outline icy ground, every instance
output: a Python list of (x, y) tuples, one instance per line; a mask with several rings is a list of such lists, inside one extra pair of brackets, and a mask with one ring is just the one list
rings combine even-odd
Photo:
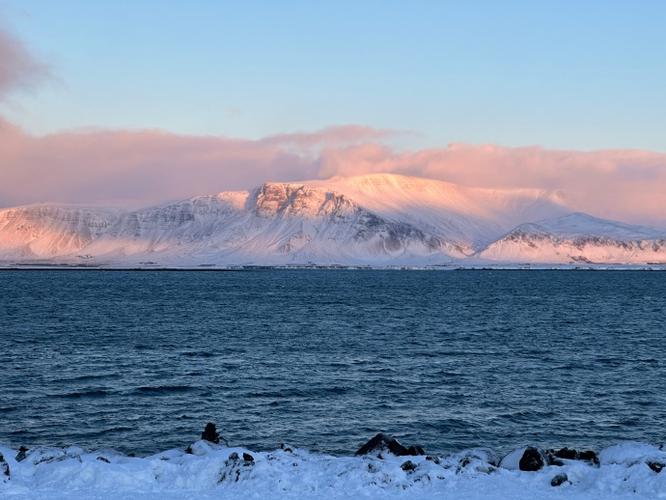
[[(666, 470), (658, 472), (659, 464), (666, 463), (666, 452), (657, 447), (639, 443), (624, 443), (602, 450), (599, 455), (600, 465), (596, 466), (582, 461), (564, 461), (564, 466), (548, 466), (537, 472), (524, 472), (517, 470), (521, 449), (500, 460), (491, 450), (476, 449), (445, 456), (396, 457), (386, 453), (382, 456), (336, 457), (289, 448), (268, 452), (256, 452), (238, 448), (228, 448), (200, 441), (191, 445), (191, 454), (181, 450), (172, 450), (142, 459), (107, 451), (88, 453), (74, 447), (63, 449), (34, 449), (24, 453), (0, 446), (5, 462), (0, 462), (0, 499), (140, 499), (145, 500), (194, 498), (199, 499), (241, 498), (246, 499), (290, 498), (335, 499), (351, 498), (414, 499), (454, 498), (462, 499), (630, 499), (634, 500), (666, 498)], [(567, 479), (561, 486), (552, 486), (551, 481), (559, 474), (566, 474)], [(9, 477), (2, 471), (8, 467)]]

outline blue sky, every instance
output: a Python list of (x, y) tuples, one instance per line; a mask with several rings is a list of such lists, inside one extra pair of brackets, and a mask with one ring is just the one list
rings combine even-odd
[(547, 147), (580, 149), (639, 148), (666, 152), (666, 2), (658, 1), (406, 1), (265, 2), (167, 1), (0, 0), (1, 23), (51, 67), (52, 77), (37, 88), (16, 95), (0, 109), (1, 114), (35, 134), (88, 126), (122, 128), (160, 128), (179, 133), (255, 138), (268, 135), (351, 123), (416, 132), (410, 140), (422, 147), (456, 142), (500, 144), (510, 146), (539, 144)]

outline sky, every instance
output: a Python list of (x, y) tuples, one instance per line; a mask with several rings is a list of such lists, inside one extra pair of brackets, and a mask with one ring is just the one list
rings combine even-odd
[[(592, 190), (605, 189), (608, 197), (594, 196), (596, 213), (628, 219), (659, 220), (660, 209), (636, 202), (649, 195), (654, 205), (666, 200), (666, 3), (661, 1), (412, 1), (168, 1), (0, 0), (0, 175), (0, 206), (46, 201), (137, 205), (216, 190), (246, 188), (265, 180), (287, 180), (392, 170), (487, 187), (536, 187), (580, 192), (581, 201)], [(612, 210), (619, 197), (623, 210)]]

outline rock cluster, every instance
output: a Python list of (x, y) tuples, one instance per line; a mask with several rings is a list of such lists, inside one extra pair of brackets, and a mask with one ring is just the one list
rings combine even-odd
[(546, 451), (546, 456), (550, 465), (562, 465), (561, 459), (574, 460), (580, 460), (588, 462), (595, 465), (599, 464), (598, 454), (592, 450), (579, 451), (565, 447), (558, 450), (550, 449)]
[(544, 451), (534, 447), (527, 447), (519, 461), (519, 470), (524, 471), (537, 471), (548, 465), (560, 466), (564, 465), (563, 460), (576, 460), (585, 461), (593, 465), (599, 465), (599, 459), (597, 453), (590, 450), (580, 451), (568, 448), (555, 449), (551, 449)]
[(400, 443), (394, 438), (383, 433), (379, 433), (372, 438), (357, 450), (356, 455), (366, 455), (370, 453), (387, 451), (397, 456), (416, 456), (425, 454), (424, 450), (419, 446), (413, 445), (406, 447)]

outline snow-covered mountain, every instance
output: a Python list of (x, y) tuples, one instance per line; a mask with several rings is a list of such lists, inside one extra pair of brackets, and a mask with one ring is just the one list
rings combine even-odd
[(601, 219), (580, 213), (573, 213), (562, 217), (520, 225), (479, 253), (480, 258), (492, 261), (519, 263), (558, 263), (643, 264), (655, 263), (666, 264), (666, 233), (662, 233), (650, 228)]
[(105, 234), (86, 248), (86, 252), (113, 260), (120, 258), (159, 259), (167, 263), (190, 262), (200, 264), (228, 264), (349, 263), (368, 263), (416, 259), (433, 254), (461, 254), (455, 246), (404, 222), (385, 219), (365, 209), (343, 195), (328, 191), (309, 188), (301, 184), (268, 183), (251, 192), (227, 192), (212, 196), (197, 197), (181, 202), (124, 214)]
[(150, 262), (166, 265), (332, 263), (363, 263), (370, 264), (427, 260), (431, 258), (463, 257), (462, 248), (406, 222), (385, 218), (368, 210), (341, 194), (300, 184), (268, 183), (250, 192), (226, 192), (124, 213), (75, 207), (30, 206), (0, 211), (0, 257), (5, 261), (51, 260), (64, 262), (91, 261), (102, 263), (125, 263), (137, 265)]
[(598, 219), (571, 211), (560, 193), (536, 190), (495, 190), (463, 187), (440, 181), (386, 174), (364, 176), (295, 183), (267, 183), (251, 191), (224, 192), (132, 211), (59, 205), (36, 205), (0, 210), (0, 264), (58, 263), (95, 265), (176, 266), (274, 265), (299, 264), (435, 265), (471, 262), (524, 263), (569, 263), (573, 262), (630, 263), (666, 262), (666, 243), (655, 230)]
[(120, 212), (110, 209), (76, 207), (57, 205), (33, 205), (22, 207), (0, 210), (0, 259), (10, 258), (20, 260), (41, 257), (51, 258), (71, 255), (90, 244), (105, 234), (118, 218)]

